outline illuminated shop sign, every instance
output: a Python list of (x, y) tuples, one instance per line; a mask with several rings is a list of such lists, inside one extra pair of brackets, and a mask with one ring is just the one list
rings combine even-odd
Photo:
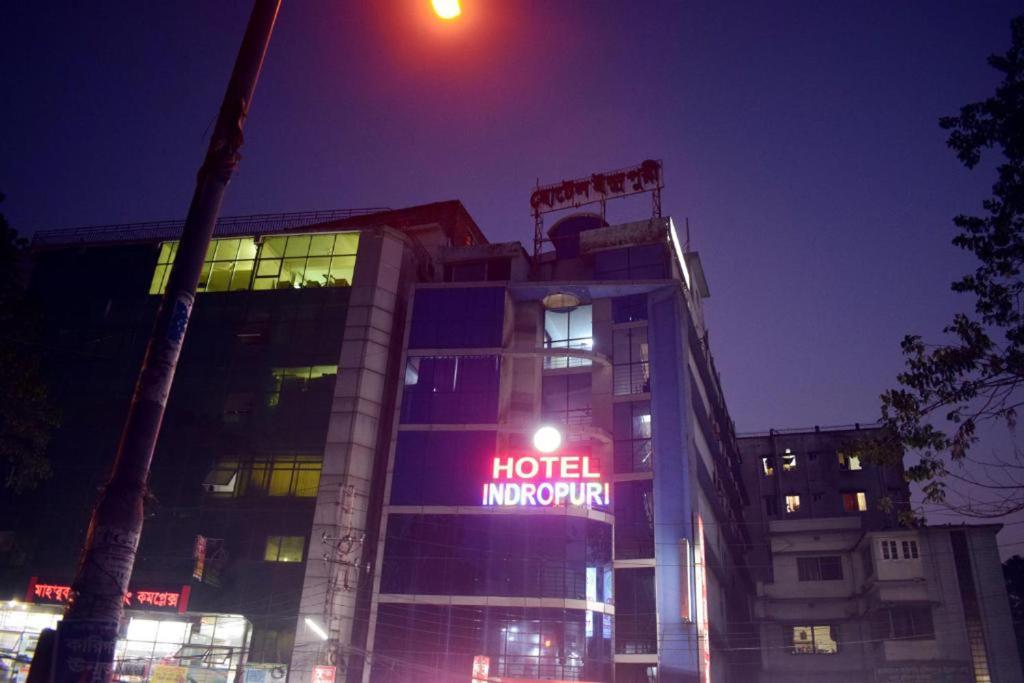
[(696, 514), (697, 530), (694, 551), (695, 555), (694, 560), (695, 572), (697, 639), (699, 664), (703, 683), (711, 683), (710, 664), (711, 658), (709, 638), (707, 576), (704, 529), (702, 515)]
[[(183, 614), (187, 609), (190, 590), (190, 586), (182, 586), (177, 590), (138, 590), (133, 587), (124, 595), (124, 607), (131, 609), (139, 609), (165, 611)], [(25, 598), (25, 602), (44, 604), (68, 604), (71, 588), (69, 584), (40, 582), (36, 577), (31, 577)]]
[(556, 506), (561, 505), (592, 506), (608, 506), (610, 502), (610, 487), (608, 483), (602, 482), (595, 459), (581, 455), (521, 455), (494, 457), (491, 471), (492, 480), (483, 484), (482, 504), (486, 506)]

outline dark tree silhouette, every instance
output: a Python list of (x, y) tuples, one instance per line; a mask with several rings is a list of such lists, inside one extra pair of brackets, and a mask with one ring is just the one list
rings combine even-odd
[(56, 413), (49, 399), (40, 368), (38, 317), (25, 291), (21, 270), (28, 245), (8, 224), (4, 216), (0, 213), (0, 470), (3, 488), (20, 492), (34, 488), (50, 474), (50, 467), (45, 452), (51, 434), (57, 423)]
[[(970, 453), (979, 426), (986, 422), (1015, 426), (1018, 410), (1024, 403), (1024, 283), (1021, 272), (1024, 261), (1024, 15), (1011, 21), (1012, 45), (1007, 54), (990, 56), (987, 62), (1004, 76), (992, 97), (962, 107), (958, 115), (940, 118), (940, 126), (949, 132), (947, 143), (967, 169), (975, 169), (985, 156), (997, 156), (996, 181), (979, 215), (958, 215), (953, 221), (960, 231), (952, 243), (978, 257), (977, 270), (952, 283), (952, 290), (974, 297), (974, 314), (958, 314), (946, 329), (946, 343), (928, 344), (918, 335), (907, 336), (901, 343), (907, 368), (898, 376), (899, 386), (882, 394), (882, 422), (889, 428), (893, 442), (879, 452), (893, 458), (904, 449), (918, 453), (920, 461), (907, 469), (908, 478), (922, 483), (926, 502), (944, 504), (965, 514), (980, 517), (998, 517), (1024, 508), (1024, 460), (1019, 453), (998, 455), (993, 462), (978, 461)], [(985, 489), (982, 501), (954, 505), (946, 500), (946, 477)]]

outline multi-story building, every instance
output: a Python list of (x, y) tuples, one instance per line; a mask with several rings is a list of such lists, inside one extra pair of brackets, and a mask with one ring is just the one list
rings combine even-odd
[[(591, 216), (568, 218), (552, 228), (556, 250), (532, 258), (517, 244), (489, 244), (459, 202), (446, 202), (396, 211), (271, 215), (222, 220), (215, 231), (153, 465), (147, 515), (116, 665), (124, 680), (183, 677), (223, 681), (241, 671), (305, 683), (323, 665), (350, 681), (467, 680), (475, 667), (507, 680), (732, 681), (752, 647), (748, 601), (754, 587), (742, 563), (746, 538), (738, 449), (708, 345), (700, 308), (708, 292), (698, 256), (685, 251), (667, 217), (613, 226)], [(180, 224), (149, 224), (39, 233), (31, 289), (44, 311), (45, 365), (63, 420), (48, 449), (55, 474), (37, 491), (0, 500), (0, 531), (7, 551), (0, 560), (2, 646), (14, 659), (30, 654), (39, 629), (59, 619), (95, 495), (109, 464), (175, 249)], [(549, 439), (533, 441), (540, 426)]]
[[(319, 589), (317, 615), (347, 610), (347, 618), (316, 625), (349, 643), (364, 556), (373, 557), (363, 536), (374, 463), (378, 462), (375, 411), (388, 410), (400, 375), (393, 354), (400, 351), (401, 331), (392, 340), (390, 325), (405, 321), (405, 291), (413, 280), (430, 277), (430, 249), (486, 241), (459, 202), (444, 202), (398, 211), (352, 211), (254, 216), (221, 220), (211, 244), (153, 463), (146, 521), (132, 582), (129, 617), (117, 653), (118, 675), (150, 678), (155, 665), (176, 666), (198, 681), (232, 676), (243, 660), (283, 670), (308, 652), (293, 654), (304, 584), (331, 569), (332, 581)], [(38, 630), (59, 619), (96, 492), (108, 470), (180, 232), (181, 224), (144, 224), (37, 233), (30, 290), (43, 309), (44, 365), (62, 421), (47, 450), (54, 475), (35, 492), (0, 496), (0, 525), (6, 552), (0, 553), (1, 625), (4, 653), (23, 658), (32, 651)], [(334, 653), (322, 646), (313, 651), (316, 661), (327, 665)]]
[(878, 433), (875, 428), (853, 428), (777, 431), (740, 438), (744, 478), (751, 497), (745, 514), (755, 540), (748, 558), (758, 586), (753, 615), (760, 625), (761, 663), (760, 682), (769, 683), (798, 680), (864, 681), (1017, 682), (1022, 680), (995, 536), (1000, 525), (907, 528), (898, 524), (898, 512), (906, 508), (910, 493), (898, 466), (874, 466), (861, 456), (863, 445)]
[[(370, 614), (369, 681), (465, 680), (477, 660), (502, 680), (647, 681), (737, 680), (748, 638), (750, 582), (742, 560), (747, 538), (740, 514), (745, 500), (733, 430), (707, 344), (700, 306), (708, 291), (697, 253), (685, 254), (669, 218), (610, 226), (594, 216), (573, 216), (551, 227), (555, 249), (531, 263), (520, 244), (475, 245), (441, 250), (436, 281), (416, 285), (402, 352), (404, 379), (396, 405)], [(532, 438), (540, 427), (557, 429), (561, 445)]]

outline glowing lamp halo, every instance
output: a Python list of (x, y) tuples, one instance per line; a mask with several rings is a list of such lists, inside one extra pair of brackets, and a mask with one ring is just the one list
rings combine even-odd
[(447, 20), (451, 20), (456, 18), (461, 15), (460, 0), (431, 0), (432, 7), (436, 15), (442, 19)]
[(544, 453), (550, 453), (555, 451), (561, 446), (563, 438), (561, 432), (556, 428), (548, 424), (537, 429), (533, 436), (532, 442), (535, 449)]

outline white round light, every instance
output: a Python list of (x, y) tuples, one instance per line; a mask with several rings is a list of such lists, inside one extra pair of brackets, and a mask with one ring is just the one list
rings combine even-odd
[(533, 445), (539, 451), (547, 453), (553, 452), (560, 447), (562, 440), (562, 436), (559, 430), (551, 426), (545, 426), (538, 429), (533, 436)]

